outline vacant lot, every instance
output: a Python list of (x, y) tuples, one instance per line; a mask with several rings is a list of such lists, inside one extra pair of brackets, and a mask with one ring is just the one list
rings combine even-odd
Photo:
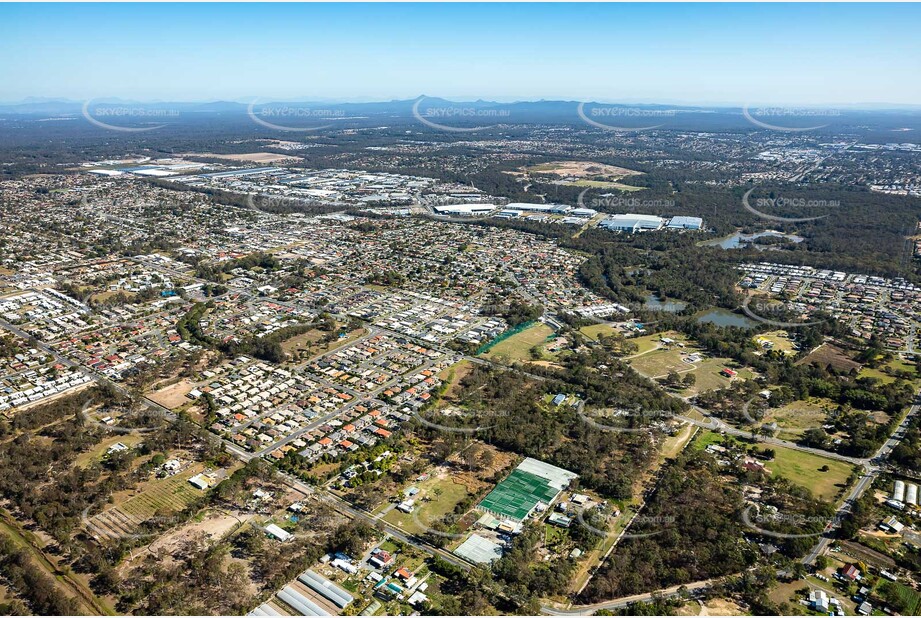
[[(774, 460), (765, 463), (769, 473), (784, 477), (796, 484), (808, 488), (816, 498), (827, 501), (833, 501), (844, 488), (846, 482), (854, 467), (847, 463), (783, 447), (771, 447), (776, 453)], [(819, 471), (824, 466), (828, 466), (828, 471)]]
[(172, 385), (163, 388), (148, 395), (148, 399), (165, 407), (171, 409), (178, 408), (190, 400), (185, 396), (195, 387), (191, 381), (184, 379)]
[(366, 333), (364, 329), (360, 328), (346, 333), (345, 337), (340, 337), (329, 343), (319, 343), (329, 333), (316, 329), (312, 329), (307, 332), (288, 339), (281, 343), (283, 351), (290, 356), (297, 357), (298, 355), (308, 358), (324, 353), (350, 343)]
[(528, 172), (540, 174), (550, 174), (568, 177), (580, 178), (593, 177), (620, 178), (642, 174), (642, 172), (616, 166), (587, 161), (555, 161), (523, 168)]
[(813, 398), (807, 401), (795, 401), (782, 407), (770, 410), (763, 419), (764, 423), (776, 422), (784, 435), (784, 439), (799, 438), (809, 428), (819, 428), (824, 424), (829, 408), (834, 405), (829, 400)]
[(820, 346), (808, 355), (799, 361), (798, 364), (815, 364), (823, 368), (830, 365), (837, 370), (843, 372), (848, 372), (854, 369), (860, 369), (863, 365), (854, 361), (847, 355), (845, 351), (833, 345), (827, 343)]
[(453, 400), (460, 387), (460, 383), (473, 369), (473, 362), (469, 360), (462, 360), (457, 363), (443, 370), (438, 377), (447, 383), (443, 398), (447, 400)]
[(593, 340), (597, 340), (602, 336), (610, 336), (621, 332), (615, 327), (608, 324), (592, 324), (594, 325), (585, 326), (580, 328), (580, 332)]
[(553, 329), (545, 324), (537, 323), (497, 344), (484, 354), (492, 360), (501, 360), (507, 362), (523, 362), (531, 359), (530, 349), (545, 342), (549, 336), (553, 334)]

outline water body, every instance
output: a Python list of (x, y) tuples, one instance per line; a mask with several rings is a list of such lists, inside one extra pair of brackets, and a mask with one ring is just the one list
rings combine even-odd
[[(766, 231), (753, 234), (745, 234), (738, 232), (728, 237), (706, 241), (700, 244), (704, 246), (717, 246), (723, 249), (734, 249), (749, 245), (753, 240), (763, 237), (779, 237), (786, 238), (795, 243), (799, 243), (803, 241), (803, 237), (791, 234), (787, 234), (776, 231)], [(759, 249), (769, 248), (758, 246)]]
[(646, 310), (655, 311), (663, 311), (671, 313), (677, 313), (685, 309), (687, 305), (687, 303), (679, 301), (664, 301), (657, 295), (652, 293), (645, 296), (644, 306)]
[(751, 328), (758, 323), (745, 316), (737, 314), (722, 308), (715, 308), (695, 315), (697, 323), (712, 323), (722, 327), (732, 327)]

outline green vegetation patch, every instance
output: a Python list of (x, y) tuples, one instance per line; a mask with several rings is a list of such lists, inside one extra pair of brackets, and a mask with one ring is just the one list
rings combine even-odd
[(518, 361), (525, 361), (530, 359), (530, 351), (532, 347), (544, 343), (553, 333), (553, 329), (544, 324), (532, 322), (514, 329), (507, 331), (482, 348), (480, 352), (488, 351), (490, 357), (504, 357), (513, 362)]
[[(804, 452), (783, 447), (772, 447), (775, 452), (775, 459), (765, 464), (770, 473), (784, 477), (796, 484), (808, 488), (817, 499), (829, 501), (834, 499), (843, 488), (852, 472), (851, 464)], [(827, 471), (819, 471), (827, 465)]]

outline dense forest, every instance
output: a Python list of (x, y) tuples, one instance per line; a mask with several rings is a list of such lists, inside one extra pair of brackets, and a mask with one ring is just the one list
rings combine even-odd
[(740, 489), (721, 480), (716, 463), (709, 455), (691, 452), (683, 454), (665, 466), (654, 491), (648, 498), (641, 522), (630, 531), (638, 537), (625, 539), (598, 572), (582, 595), (584, 602), (593, 602), (635, 594), (646, 590), (662, 588), (740, 572), (755, 563), (756, 557), (750, 548), (738, 541), (742, 536), (740, 514), (742, 506)]

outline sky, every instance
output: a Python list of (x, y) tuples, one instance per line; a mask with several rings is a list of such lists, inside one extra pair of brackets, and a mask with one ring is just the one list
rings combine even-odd
[(289, 100), (376, 101), (414, 98), (422, 94), (458, 100), (481, 99), (503, 101), (547, 99), (638, 103), (838, 105), (876, 103), (921, 104), (921, 4), (486, 4), (103, 4), (0, 4), (0, 102), (15, 102), (31, 96), (83, 100), (115, 97), (140, 101)]

